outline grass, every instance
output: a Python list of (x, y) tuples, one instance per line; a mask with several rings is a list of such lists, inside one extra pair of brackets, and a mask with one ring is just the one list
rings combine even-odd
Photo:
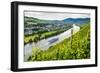
[(35, 42), (33, 41), (37, 38), (36, 37), (40, 38), (36, 41), (46, 38), (45, 39), (59, 34), (67, 30), (63, 29), (62, 30), (58, 30), (52, 31), (42, 33), (38, 34), (40, 33), (36, 34), (33, 34), (28, 36), (24, 36), (24, 43), (26, 44), (31, 42), (29, 41), (33, 42)]
[(90, 25), (88, 24), (83, 26), (82, 26), (80, 30), (80, 31), (73, 35), (71, 41), (70, 38), (66, 39), (59, 43), (55, 45), (48, 48), (48, 50), (42, 50), (38, 48), (33, 48), (33, 53), (28, 59), (28, 61), (41, 61), (56, 60), (66, 60), (81, 59), (89, 59), (90, 57)]

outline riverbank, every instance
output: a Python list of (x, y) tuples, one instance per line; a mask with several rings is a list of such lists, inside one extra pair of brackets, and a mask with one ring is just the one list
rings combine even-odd
[[(30, 45), (30, 43), (25, 45), (24, 47), (25, 51), (24, 55), (25, 53), (25, 62), (27, 60), (28, 56), (32, 54), (32, 48), (41, 48), (42, 50), (46, 50), (50, 47), (57, 44), (58, 43), (64, 40), (65, 39), (69, 38), (72, 34), (71, 33), (72, 29), (73, 31), (73, 35), (79, 31), (80, 29), (80, 27), (75, 25), (76, 24), (73, 24), (73, 28), (70, 29), (58, 35), (51, 37), (47, 39), (43, 39), (41, 40), (36, 43), (32, 42)], [(48, 41), (52, 41), (56, 39), (59, 39), (55, 41), (56, 42), (51, 43)]]
[(37, 48), (35, 48), (33, 46), (32, 51), (33, 52), (31, 56), (30, 55), (27, 61), (27, 62), (38, 61), (48, 61), (53, 60), (51, 61), (56, 60), (69, 60), (84, 59), (90, 59), (90, 25), (88, 24), (86, 25), (82, 27), (81, 27), (80, 31), (79, 31), (73, 35), (72, 36), (71, 40), (70, 38), (65, 39), (62, 41), (58, 43), (57, 44), (50, 47), (46, 50), (42, 51), (44, 50)]

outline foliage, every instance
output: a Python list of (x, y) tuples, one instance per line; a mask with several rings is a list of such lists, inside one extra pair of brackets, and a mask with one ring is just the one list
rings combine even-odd
[(73, 35), (72, 34), (72, 38), (70, 38), (66, 39), (59, 43), (53, 46), (49, 47), (49, 49), (45, 50), (41, 50), (41, 47), (40, 49), (38, 48), (33, 48), (32, 51), (33, 49), (33, 54), (29, 57), (28, 61), (41, 61), (56, 60), (67, 60), (71, 59), (69, 60), (76, 59), (86, 59), (90, 58), (90, 25), (88, 24), (83, 26), (82, 26), (80, 30), (80, 31)]
[[(46, 39), (53, 36), (57, 35), (67, 30), (65, 29), (60, 29), (62, 30), (58, 30), (46, 32), (36, 34), (28, 35), (24, 36), (24, 43), (27, 44), (25, 43), (30, 43), (30, 40), (34, 42), (36, 39), (38, 41), (42, 39)], [(38, 38), (40, 39), (37, 39)]]

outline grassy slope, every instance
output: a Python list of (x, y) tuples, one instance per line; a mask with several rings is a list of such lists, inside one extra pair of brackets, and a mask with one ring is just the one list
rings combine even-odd
[(43, 51), (39, 49), (35, 48), (33, 48), (33, 55), (28, 58), (28, 61), (39, 61), (54, 60), (60, 60), (75, 59), (85, 59), (90, 58), (90, 25), (88, 24), (86, 25), (81, 27), (80, 31), (74, 35), (72, 36), (72, 40), (69, 39), (71, 38), (66, 39), (63, 41), (55, 45), (50, 47), (47, 51)]

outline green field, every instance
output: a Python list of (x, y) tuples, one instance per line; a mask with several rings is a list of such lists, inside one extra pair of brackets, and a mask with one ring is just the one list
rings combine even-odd
[[(72, 36), (72, 39), (68, 38), (69, 39), (65, 39), (61, 42), (53, 46), (49, 47), (49, 49), (45, 50), (41, 50), (41, 48), (33, 48), (32, 50), (33, 54), (28, 58), (28, 61), (42, 61), (57, 60), (66, 60), (81, 59), (89, 59), (90, 57), (90, 24), (85, 24), (87, 25), (82, 26), (79, 32), (78, 32)], [(32, 37), (33, 38), (35, 37), (31, 36), (27, 38), (25, 38), (25, 41), (27, 42), (26, 40), (29, 40), (27, 39)], [(42, 35), (50, 34), (52, 33), (46, 33)]]
[(38, 41), (45, 38), (45, 39), (59, 34), (69, 29), (59, 29), (61, 30), (57, 30), (46, 32), (35, 34), (24, 36), (24, 43), (28, 43), (36, 41)]

